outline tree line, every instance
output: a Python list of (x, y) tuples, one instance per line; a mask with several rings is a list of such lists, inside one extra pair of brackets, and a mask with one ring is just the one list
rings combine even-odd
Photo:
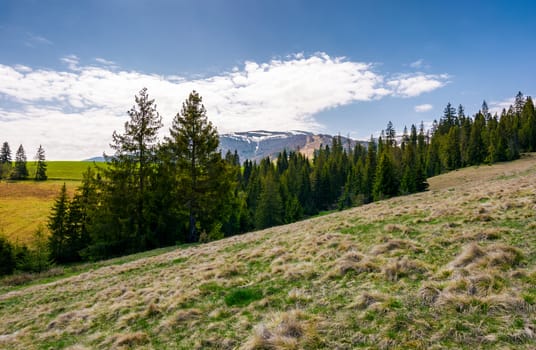
[(413, 125), (398, 136), (391, 121), (377, 139), (371, 138), (368, 144), (351, 145), (340, 137), (334, 137), (331, 145), (323, 145), (310, 160), (299, 152), (283, 150), (275, 159), (265, 158), (258, 163), (248, 160), (241, 162), (236, 151), (222, 155), (218, 150), (218, 135), (213, 125), (208, 121), (201, 97), (194, 90), (174, 118), (168, 135), (160, 143), (157, 136), (162, 124), (154, 102), (144, 88), (136, 97), (123, 133), (113, 132), (111, 146), (115, 154), (105, 157), (107, 166), (89, 168), (84, 174), (82, 184), (70, 199), (64, 185), (54, 204), (48, 223), (50, 234), (47, 246), (51, 260), (60, 263), (98, 259), (180, 243), (204, 242), (254, 230), (301, 220), (327, 210), (341, 209), (395, 196), (427, 190), (427, 177), (466, 166), (515, 159), (523, 152), (536, 151), (536, 116), (532, 99), (519, 93), (513, 106), (498, 115), (491, 115), (484, 101), (481, 110), (472, 117), (466, 116), (461, 105), (456, 111), (449, 102), (440, 120), (434, 122), (430, 130)]
[[(14, 163), (13, 161), (10, 147), (8, 142), (4, 142), (0, 150), (0, 179), (23, 180), (29, 179), (30, 175), (27, 166), (27, 159), (23, 144), (20, 145), (16, 152)], [(43, 181), (47, 179), (47, 167), (44, 148), (40, 145), (35, 156), (36, 164), (36, 170), (33, 179), (37, 181)]]

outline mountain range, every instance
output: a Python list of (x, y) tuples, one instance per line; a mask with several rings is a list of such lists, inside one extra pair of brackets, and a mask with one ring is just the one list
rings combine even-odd
[[(234, 152), (236, 150), (242, 162), (248, 159), (254, 161), (258, 161), (268, 156), (272, 158), (277, 156), (281, 152), (286, 149), (288, 151), (297, 151), (309, 157), (313, 156), (315, 150), (320, 148), (323, 145), (331, 145), (333, 136), (325, 134), (316, 134), (304, 131), (289, 131), (285, 132), (279, 131), (274, 131), (256, 130), (258, 131), (237, 132), (220, 135), (220, 149), (223, 155), (228, 151)], [(353, 147), (359, 142), (366, 146), (367, 142), (357, 141), (346, 137), (341, 137), (343, 144)]]
[[(314, 151), (325, 145), (331, 145), (333, 136), (326, 134), (316, 134), (304, 131), (274, 131), (259, 130), (255, 131), (239, 132), (220, 134), (220, 143), (219, 148), (223, 156), (229, 151), (233, 153), (237, 150), (241, 163), (247, 159), (257, 162), (266, 157), (275, 158), (282, 150), (293, 151), (298, 151), (308, 157), (313, 157)], [(354, 140), (350, 138), (340, 136), (343, 144), (353, 148), (358, 142), (366, 146), (368, 142)], [(84, 160), (100, 162), (104, 161), (104, 157), (98, 156)]]

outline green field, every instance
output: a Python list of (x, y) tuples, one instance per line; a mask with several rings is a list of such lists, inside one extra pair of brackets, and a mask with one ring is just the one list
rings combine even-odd
[(534, 349), (536, 342), (536, 225), (535, 217), (536, 157), (530, 156), (515, 162), (464, 169), (430, 179), (431, 191), (391, 199), (287, 225), (237, 236), (206, 244), (165, 249), (110, 261), (56, 270), (56, 275), (21, 286), (10, 285), (7, 277), (0, 288), (0, 348), (19, 349), (243, 349)]
[[(74, 161), (47, 161), (47, 175), (49, 180), (82, 180), (82, 174), (86, 171), (89, 166), (94, 166), (94, 162)], [(35, 175), (36, 162), (28, 162), (28, 170), (31, 178)], [(102, 165), (105, 163), (95, 163)]]
[[(83, 172), (90, 166), (94, 166), (92, 162), (70, 161), (47, 161), (47, 169), (48, 181), (36, 182), (32, 180), (20, 181), (0, 181), (0, 233), (14, 243), (27, 244), (32, 244), (32, 235), (40, 225), (46, 226), (51, 207), (64, 182), (71, 196), (80, 184)], [(28, 162), (28, 169), (31, 177), (35, 172), (35, 162)]]

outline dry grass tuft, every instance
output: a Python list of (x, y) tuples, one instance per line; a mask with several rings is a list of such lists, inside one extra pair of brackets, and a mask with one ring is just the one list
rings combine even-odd
[(406, 235), (412, 232), (411, 228), (405, 225), (397, 224), (388, 224), (384, 226), (384, 230), (385, 232), (396, 233), (401, 233), (405, 235)]
[(279, 313), (272, 315), (267, 324), (261, 323), (254, 328), (254, 333), (240, 349), (247, 350), (282, 349), (292, 350), (306, 348), (308, 344), (310, 345), (317, 342), (318, 335), (314, 326), (300, 310), (292, 310), (292, 311)]
[(387, 295), (379, 293), (374, 293), (364, 292), (358, 296), (353, 302), (349, 304), (346, 308), (350, 309), (354, 309), (363, 310), (367, 309), (375, 304), (383, 302), (388, 299)]
[(377, 263), (367, 256), (354, 251), (352, 251), (345, 254), (341, 257), (335, 261), (332, 267), (324, 276), (324, 278), (332, 278), (342, 276), (352, 271), (358, 274), (365, 273), (379, 272), (382, 270)]
[(485, 255), (485, 253), (476, 243), (472, 243), (467, 245), (462, 248), (462, 251), (450, 265), (457, 268), (464, 267)]
[(378, 245), (374, 246), (371, 251), (371, 254), (378, 255), (382, 254), (396, 250), (409, 250), (416, 251), (416, 245), (411, 241), (403, 239), (392, 239), (388, 239), (385, 243)]
[(419, 289), (417, 294), (418, 298), (422, 301), (424, 305), (433, 305), (437, 300), (442, 291), (442, 286), (437, 284), (438, 283), (425, 283)]
[(116, 335), (112, 336), (113, 342), (112, 348), (115, 349), (130, 348), (134, 348), (145, 344), (149, 342), (149, 339), (146, 333), (142, 332), (134, 332), (136, 333), (131, 333)]
[(403, 277), (411, 277), (416, 278), (428, 272), (428, 268), (420, 261), (409, 259), (405, 256), (400, 259), (397, 259), (386, 264), (382, 269), (382, 271), (388, 281), (394, 282)]

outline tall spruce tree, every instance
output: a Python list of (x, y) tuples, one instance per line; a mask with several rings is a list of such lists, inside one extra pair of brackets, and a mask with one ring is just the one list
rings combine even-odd
[(11, 175), (11, 178), (17, 180), (23, 180), (28, 178), (27, 159), (23, 146), (21, 144), (16, 152), (15, 163), (13, 171)]
[(11, 152), (8, 142), (4, 142), (0, 151), (0, 164), (11, 163), (12, 159)]
[(96, 227), (94, 232), (98, 237), (94, 243), (104, 249), (98, 254), (111, 255), (117, 255), (125, 252), (143, 250), (154, 246), (151, 241), (151, 234), (149, 222), (150, 210), (147, 206), (149, 201), (150, 192), (147, 187), (150, 180), (155, 174), (155, 159), (158, 131), (162, 126), (161, 118), (156, 109), (155, 101), (150, 98), (145, 87), (135, 97), (135, 105), (127, 112), (130, 118), (124, 125), (124, 133), (113, 132), (111, 147), (115, 152), (111, 157), (106, 156), (108, 166), (104, 170), (106, 188), (104, 193), (105, 199), (105, 204), (101, 209), (102, 218)]
[(0, 151), (0, 179), (9, 177), (11, 171), (12, 161), (11, 151), (8, 142), (4, 142)]
[(260, 229), (278, 225), (283, 223), (283, 205), (280, 193), (279, 192), (279, 182), (277, 181), (275, 171), (271, 169), (266, 176), (263, 181), (255, 216), (255, 224), (256, 228)]
[(70, 253), (69, 252), (70, 248), (68, 243), (69, 239), (68, 225), (67, 222), (69, 211), (69, 199), (67, 195), (66, 184), (64, 183), (57, 198), (56, 199), (51, 211), (51, 214), (48, 221), (48, 228), (50, 232), (50, 235), (48, 239), (48, 243), (51, 259), (57, 262), (62, 263), (70, 261), (69, 257)]
[(209, 233), (217, 229), (217, 224), (221, 224), (229, 214), (228, 200), (231, 190), (232, 177), (226, 164), (218, 151), (219, 139), (216, 129), (208, 119), (206, 114), (206, 110), (202, 103), (202, 98), (197, 92), (193, 91), (182, 105), (181, 112), (176, 115), (170, 129), (170, 135), (166, 140), (172, 156), (169, 160), (175, 168), (176, 180), (178, 191), (174, 191), (180, 205), (187, 212), (188, 228), (187, 242), (197, 242), (201, 231)]
[(45, 161), (45, 152), (42, 146), (43, 145), (40, 145), (36, 154), (36, 167), (35, 180), (38, 181), (43, 181), (47, 179), (47, 173), (46, 175), (47, 165)]

